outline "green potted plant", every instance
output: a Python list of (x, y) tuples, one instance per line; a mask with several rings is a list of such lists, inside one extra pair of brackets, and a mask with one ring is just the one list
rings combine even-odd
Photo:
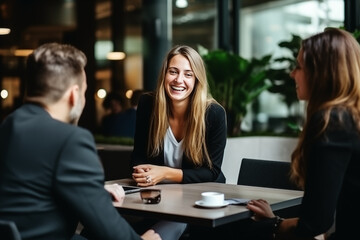
[[(278, 44), (279, 47), (288, 50), (289, 54), (278, 58), (275, 58), (272, 63), (273, 67), (267, 70), (267, 75), (272, 84), (268, 91), (272, 93), (277, 93), (281, 95), (283, 99), (289, 110), (293, 104), (298, 102), (295, 87), (295, 82), (290, 76), (290, 72), (295, 68), (296, 64), (296, 60), (299, 48), (302, 40), (300, 36), (293, 34), (291, 40), (287, 41), (283, 41)], [(288, 120), (288, 130), (291, 132), (298, 132), (298, 122), (301, 121), (301, 116), (289, 116), (287, 122)]]
[(225, 109), (227, 113), (228, 127), (228, 136), (238, 136), (241, 132), (240, 128), (242, 119), (243, 119), (247, 112), (247, 106), (257, 98), (259, 94), (270, 87), (271, 83), (267, 81), (266, 73), (270, 63), (271, 55), (267, 55), (259, 59), (254, 59), (248, 60), (237, 55), (223, 50), (214, 50), (201, 55), (202, 56), (206, 65), (210, 90), (212, 95)]
[(282, 67), (271, 68), (267, 71), (267, 75), (272, 84), (272, 85), (268, 90), (269, 92), (282, 94), (283, 100), (289, 108), (290, 108), (293, 103), (298, 101), (295, 89), (295, 82), (290, 76), (290, 72), (295, 68), (296, 64), (296, 59), (300, 45), (301, 41), (300, 37), (296, 35), (292, 35), (292, 39), (289, 41), (283, 41), (278, 44), (279, 47), (287, 49), (289, 51), (290, 55), (277, 58), (274, 59), (272, 64)]

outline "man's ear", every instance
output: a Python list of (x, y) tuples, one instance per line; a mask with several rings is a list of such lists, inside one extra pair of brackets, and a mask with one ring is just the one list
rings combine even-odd
[(69, 103), (71, 107), (75, 106), (75, 105), (79, 99), (79, 90), (80, 90), (78, 85), (76, 84), (72, 86), (69, 90), (70, 91), (69, 94)]

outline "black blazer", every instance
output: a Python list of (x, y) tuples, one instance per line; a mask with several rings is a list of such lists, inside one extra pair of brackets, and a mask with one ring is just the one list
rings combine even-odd
[(90, 132), (81, 128), (55, 120), (42, 107), (32, 104), (25, 104), (17, 110), (5, 120), (0, 127), (0, 219), (7, 219), (15, 222), (21, 234), (22, 239), (69, 239), (74, 233), (79, 220), (96, 239), (141, 239), (121, 216), (113, 206), (109, 193), (104, 188), (104, 173), (97, 154), (93, 138)]
[[(335, 215), (335, 237), (330, 239), (356, 239), (358, 235), (360, 208), (359, 201), (357, 197), (360, 193), (360, 136), (356, 126), (360, 123), (353, 120), (352, 113), (338, 109), (334, 109), (331, 113), (328, 126), (325, 132), (321, 136), (314, 139), (309, 145), (309, 150), (306, 168), (306, 180), (303, 199), (299, 213), (299, 221), (295, 230), (299, 236), (307, 237), (317, 235), (327, 231), (333, 223)], [(307, 130), (309, 136), (315, 136), (315, 132), (320, 129), (323, 123), (322, 111), (319, 111), (313, 115), (309, 122)]]
[[(227, 137), (226, 120), (226, 116), (224, 108), (218, 104), (211, 104), (206, 113), (206, 145), (213, 165), (212, 169), (205, 165), (197, 168), (184, 154), (182, 163), (183, 177), (182, 183), (213, 182), (220, 182), (225, 183), (225, 177), (221, 170), (222, 161)], [(153, 108), (154, 97), (150, 94), (146, 94), (141, 97), (138, 106), (136, 121), (136, 127), (134, 143), (134, 149), (132, 155), (131, 167), (141, 164), (151, 164), (163, 166), (164, 164), (164, 153), (163, 151), (157, 156), (153, 158), (148, 158), (147, 154), (148, 136), (149, 134), (150, 118)]]

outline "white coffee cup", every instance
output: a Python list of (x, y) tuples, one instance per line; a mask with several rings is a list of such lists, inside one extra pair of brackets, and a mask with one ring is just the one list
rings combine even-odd
[(210, 206), (219, 206), (224, 204), (224, 195), (223, 193), (215, 192), (204, 192), (202, 193), (201, 193), (203, 205)]

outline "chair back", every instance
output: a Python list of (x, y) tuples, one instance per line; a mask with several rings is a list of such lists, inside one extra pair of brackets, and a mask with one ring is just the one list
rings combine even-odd
[(15, 223), (11, 221), (4, 220), (0, 220), (0, 237), (1, 239), (12, 240), (21, 240), (21, 237), (18, 229)]
[(275, 188), (294, 190), (300, 190), (295, 184), (290, 181), (289, 176), (290, 166), (290, 162), (267, 160), (243, 158), (241, 163), (237, 185), (245, 185), (262, 187)]

